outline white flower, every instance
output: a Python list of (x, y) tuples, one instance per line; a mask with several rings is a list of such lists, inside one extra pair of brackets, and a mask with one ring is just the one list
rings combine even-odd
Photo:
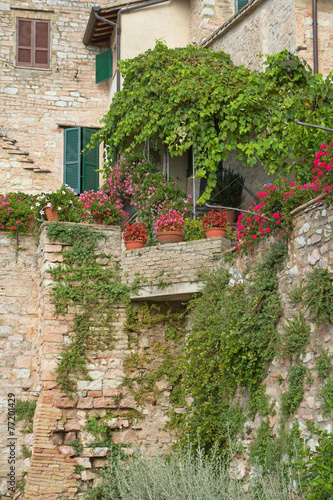
[(57, 210), (61, 210), (61, 207), (57, 207)]
[(40, 203), (38, 202), (36, 202), (36, 206), (40, 206)]
[(73, 201), (71, 200), (68, 201), (70, 202), (68, 203), (73, 204)]
[(44, 215), (44, 211), (42, 209), (40, 212), (41, 215)]
[(47, 203), (47, 207), (51, 207), (52, 206), (51, 203)]
[(31, 206), (31, 210), (34, 210), (34, 206)]
[(65, 195), (67, 193), (64, 191), (62, 191), (62, 194)]

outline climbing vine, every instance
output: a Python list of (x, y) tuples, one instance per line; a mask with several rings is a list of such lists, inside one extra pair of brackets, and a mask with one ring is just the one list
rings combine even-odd
[[(120, 62), (120, 70), (124, 78), (123, 89), (114, 96), (109, 112), (105, 115), (103, 128), (94, 138), (107, 144), (110, 158), (116, 157), (118, 153), (144, 143), (149, 135), (151, 147), (164, 143), (172, 155), (181, 155), (194, 145), (198, 177), (208, 176), (208, 188), (202, 199), (207, 200), (216, 182), (217, 164), (232, 152), (237, 152), (237, 156), (246, 166), (254, 166), (259, 160), (268, 172), (290, 171), (293, 166), (301, 181), (307, 180), (311, 172), (311, 160), (304, 156), (304, 151), (313, 151), (326, 137), (324, 131), (314, 130), (309, 134), (307, 129), (294, 124), (294, 118), (319, 125), (332, 126), (331, 108), (333, 97), (333, 84), (330, 76), (324, 80), (319, 75), (313, 76), (310, 68), (294, 55), (300, 65), (289, 73), (280, 67), (278, 63), (287, 58), (287, 51), (267, 56), (265, 71), (260, 73), (233, 64), (228, 54), (201, 47), (189, 46), (170, 50), (162, 41), (158, 41), (154, 49), (149, 50), (133, 59)], [(302, 156), (302, 162), (296, 162)]]
[(63, 251), (63, 263), (49, 271), (54, 280), (53, 297), (56, 315), (66, 316), (69, 311), (74, 311), (74, 326), (69, 343), (64, 344), (60, 361), (57, 367), (57, 381), (65, 393), (72, 395), (76, 392), (77, 380), (82, 376), (89, 380), (89, 375), (86, 367), (89, 353), (104, 349), (111, 349), (113, 344), (113, 323), (116, 317), (116, 306), (121, 303), (128, 304), (130, 288), (121, 283), (117, 263), (108, 255), (96, 252), (98, 242), (104, 235), (82, 226), (69, 226), (58, 223), (51, 223), (47, 230), (47, 235), (50, 241), (57, 240), (73, 247)]

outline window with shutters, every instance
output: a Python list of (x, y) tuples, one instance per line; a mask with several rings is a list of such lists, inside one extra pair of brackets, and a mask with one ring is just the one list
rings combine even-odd
[(235, 6), (236, 8), (236, 12), (237, 12), (247, 4), (248, 4), (250, 0), (235, 0), (236, 4)]
[(92, 190), (97, 191), (99, 186), (99, 145), (92, 149), (85, 149), (85, 146), (90, 143), (90, 139), (96, 131), (95, 129), (76, 127), (64, 129), (64, 183), (70, 186), (78, 194), (88, 190)]
[(112, 53), (111, 48), (107, 50), (102, 52), (96, 55), (96, 67), (95, 82), (98, 83), (112, 77)]
[(25, 19), (17, 18), (16, 35), (16, 65), (18, 66), (48, 69), (50, 68), (50, 21), (45, 20)]

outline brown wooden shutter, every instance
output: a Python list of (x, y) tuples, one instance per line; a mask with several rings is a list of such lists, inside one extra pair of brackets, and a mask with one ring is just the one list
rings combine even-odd
[(16, 65), (20, 66), (40, 68), (50, 68), (50, 21), (45, 21), (25, 19), (17, 19), (17, 48)]
[(33, 21), (26, 19), (17, 19), (17, 51), (16, 64), (19, 66), (32, 66), (33, 60)]
[(49, 29), (50, 25), (49, 21), (38, 21), (34, 21), (35, 25), (35, 44), (34, 51), (35, 49), (34, 60), (35, 58), (34, 65), (36, 67), (45, 68), (49, 68), (49, 52), (50, 54), (49, 45)]

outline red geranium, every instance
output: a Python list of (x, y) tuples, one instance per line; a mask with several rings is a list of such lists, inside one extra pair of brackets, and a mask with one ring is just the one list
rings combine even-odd
[(207, 214), (203, 216), (202, 223), (203, 228), (205, 229), (209, 229), (215, 227), (219, 228), (223, 228), (226, 226), (227, 222), (227, 212), (222, 210), (216, 210), (212, 209), (212, 210), (207, 213)]
[(123, 233), (123, 238), (125, 242), (132, 241), (140, 241), (144, 243), (146, 243), (147, 239), (147, 232), (145, 228), (140, 222), (137, 222), (127, 226)]

